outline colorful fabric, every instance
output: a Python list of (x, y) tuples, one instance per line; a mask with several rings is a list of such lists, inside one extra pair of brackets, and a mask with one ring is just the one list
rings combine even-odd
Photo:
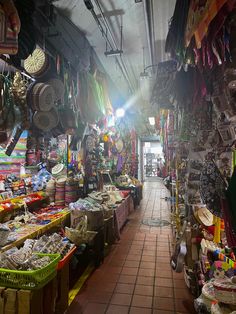
[(185, 47), (188, 47), (190, 43), (193, 36), (195, 37), (196, 44), (197, 48), (201, 48), (201, 42), (205, 35), (207, 34), (208, 28), (211, 22), (215, 17), (220, 10), (227, 1), (228, 0), (205, 0), (201, 1), (197, 0), (191, 0), (188, 16), (187, 24), (185, 34)]

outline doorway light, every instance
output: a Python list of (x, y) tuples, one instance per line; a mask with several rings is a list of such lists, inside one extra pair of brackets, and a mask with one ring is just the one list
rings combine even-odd
[(118, 108), (116, 111), (116, 117), (118, 118), (120, 118), (124, 117), (125, 113), (125, 110), (122, 108)]
[(149, 120), (150, 125), (154, 126), (155, 124), (155, 118), (154, 117), (150, 117), (148, 118)]

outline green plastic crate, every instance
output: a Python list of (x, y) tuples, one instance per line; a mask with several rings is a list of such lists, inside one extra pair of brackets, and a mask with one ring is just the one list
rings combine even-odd
[(57, 270), (57, 266), (60, 259), (60, 254), (49, 254), (35, 253), (41, 257), (46, 256), (50, 256), (51, 261), (48, 265), (40, 269), (31, 271), (22, 271), (12, 270), (0, 268), (0, 286), (5, 287), (23, 289), (30, 290), (39, 289), (46, 285), (50, 281), (56, 276)]

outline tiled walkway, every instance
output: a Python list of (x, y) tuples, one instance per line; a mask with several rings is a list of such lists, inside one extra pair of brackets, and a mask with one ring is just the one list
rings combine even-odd
[(129, 221), (122, 231), (121, 240), (113, 246), (111, 252), (102, 265), (91, 276), (73, 302), (68, 310), (68, 314), (101, 314), (105, 313), (110, 314), (124, 314), (128, 313), (137, 314), (148, 314), (195, 313), (193, 309), (193, 300), (191, 295), (185, 285), (183, 278), (183, 274), (178, 274), (172, 271), (170, 267), (171, 237), (171, 227), (161, 227), (163, 228), (144, 226), (141, 221), (145, 218), (158, 218), (170, 220), (170, 215), (168, 205), (164, 198), (169, 194), (161, 182), (149, 182), (144, 185), (143, 199), (140, 207), (135, 210), (129, 218)]

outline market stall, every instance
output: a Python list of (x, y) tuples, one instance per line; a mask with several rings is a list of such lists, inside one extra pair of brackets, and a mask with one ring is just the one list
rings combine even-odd
[(156, 81), (151, 101), (160, 107), (159, 119), (161, 123), (161, 138), (166, 160), (166, 168), (168, 176), (169, 188), (172, 193), (172, 209), (173, 237), (174, 243), (170, 262), (173, 270), (177, 272), (182, 272), (187, 286), (196, 298), (194, 303), (197, 313), (234, 313), (236, 303), (234, 297), (235, 287), (235, 245), (234, 216), (235, 194), (234, 188), (235, 166), (235, 88), (235, 13), (236, 1), (205, 1), (201, 3), (194, 1), (177, 1), (166, 42), (166, 49), (174, 59), (159, 63)]
[[(68, 293), (88, 265), (98, 266), (102, 263), (108, 247), (120, 238), (120, 233), (134, 207), (139, 204), (142, 197), (141, 184), (136, 178), (138, 170), (137, 149), (137, 135), (133, 127), (115, 117), (110, 99), (107, 76), (89, 48), (90, 66), (73, 64), (57, 48), (50, 45), (38, 25), (37, 15), (39, 11), (31, 0), (27, 6), (23, 3), (10, 1), (2, 1), (0, 6), (1, 12), (12, 29), (14, 41), (0, 47), (1, 70), (0, 81), (1, 92), (0, 111), (0, 244), (0, 274), (1, 288), (0, 307), (2, 313), (64, 313), (68, 305)], [(121, 175), (129, 177), (128, 184), (122, 185), (119, 180)], [(27, 35), (29, 28), (36, 33), (31, 38)], [(35, 12), (35, 19), (31, 18)]]

